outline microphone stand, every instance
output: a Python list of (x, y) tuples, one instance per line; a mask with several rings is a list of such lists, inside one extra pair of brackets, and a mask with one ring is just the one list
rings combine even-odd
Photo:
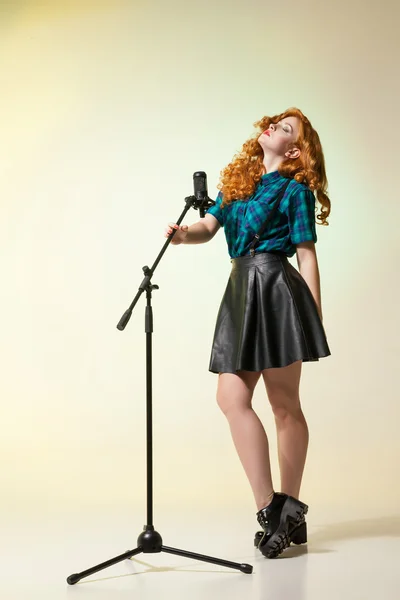
[[(150, 283), (154, 272), (174, 235), (175, 229), (164, 245), (151, 268), (144, 266), (142, 270), (145, 276), (139, 287), (138, 291), (130, 306), (125, 312), (116, 326), (120, 331), (124, 330), (131, 317), (133, 309), (142, 293), (146, 292), (147, 303), (145, 309), (146, 357), (146, 424), (147, 434), (146, 438), (147, 454), (147, 522), (137, 540), (137, 547), (122, 554), (79, 573), (72, 574), (67, 577), (67, 584), (74, 585), (82, 579), (108, 567), (123, 561), (141, 553), (150, 554), (163, 552), (206, 562), (235, 569), (247, 574), (251, 574), (253, 570), (252, 564), (238, 563), (192, 552), (165, 546), (161, 536), (154, 528), (153, 521), (153, 447), (152, 424), (152, 349), (153, 315), (151, 301), (153, 290), (160, 289), (157, 285)], [(200, 217), (204, 217), (205, 209), (216, 203), (207, 197), (201, 198), (190, 196), (185, 199), (185, 207), (176, 223), (179, 225), (190, 208), (200, 209)]]

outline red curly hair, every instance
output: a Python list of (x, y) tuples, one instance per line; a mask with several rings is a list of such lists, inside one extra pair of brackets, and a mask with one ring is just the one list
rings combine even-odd
[(219, 185), (217, 186), (223, 193), (222, 207), (238, 199), (246, 199), (253, 193), (262, 176), (266, 172), (263, 163), (264, 152), (258, 141), (259, 134), (268, 128), (271, 123), (275, 124), (289, 116), (298, 117), (300, 121), (299, 136), (291, 147), (299, 148), (301, 153), (298, 158), (284, 160), (279, 166), (278, 171), (283, 177), (294, 179), (307, 185), (321, 205), (321, 212), (316, 217), (318, 224), (328, 225), (327, 218), (331, 211), (331, 203), (327, 193), (327, 181), (324, 158), (322, 148), (318, 134), (313, 128), (309, 120), (299, 109), (292, 107), (281, 114), (271, 117), (267, 116), (253, 124), (259, 130), (257, 134), (244, 143), (242, 149), (222, 171)]

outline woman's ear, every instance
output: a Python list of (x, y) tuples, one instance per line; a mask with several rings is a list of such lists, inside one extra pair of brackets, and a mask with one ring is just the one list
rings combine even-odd
[(297, 158), (299, 157), (301, 153), (299, 148), (295, 147), (290, 149), (285, 153), (285, 155), (286, 157), (292, 159)]

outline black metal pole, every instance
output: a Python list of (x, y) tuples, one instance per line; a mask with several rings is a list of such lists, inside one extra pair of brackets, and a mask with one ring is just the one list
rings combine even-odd
[(146, 293), (147, 298), (147, 302), (145, 318), (146, 346), (146, 396), (147, 400), (146, 411), (147, 447), (147, 528), (153, 527), (153, 438), (152, 423), (153, 419), (152, 402), (152, 344), (153, 322), (153, 315), (151, 303), (152, 289), (155, 286), (149, 286)]

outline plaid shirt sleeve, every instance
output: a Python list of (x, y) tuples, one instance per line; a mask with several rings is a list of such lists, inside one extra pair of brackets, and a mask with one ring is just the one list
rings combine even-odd
[(294, 192), (289, 199), (288, 216), (291, 242), (294, 245), (307, 241), (312, 241), (315, 243), (317, 239), (315, 223), (315, 198), (313, 192), (308, 189), (299, 189)]
[(222, 208), (221, 210), (222, 196), (222, 192), (220, 191), (216, 199), (216, 204), (212, 206), (207, 210), (207, 214), (210, 214), (216, 218), (222, 227), (224, 225), (223, 210)]

